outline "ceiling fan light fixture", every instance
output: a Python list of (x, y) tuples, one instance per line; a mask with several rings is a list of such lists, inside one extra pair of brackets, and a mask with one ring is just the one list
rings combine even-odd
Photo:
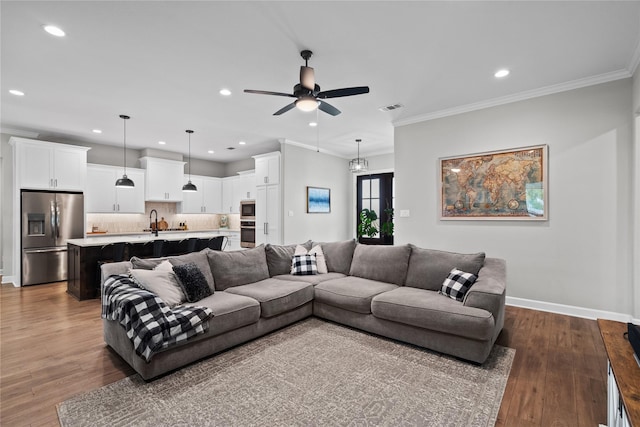
[(302, 111), (307, 112), (315, 111), (318, 107), (319, 103), (314, 97), (310, 96), (303, 96), (298, 99), (295, 102), (296, 107)]

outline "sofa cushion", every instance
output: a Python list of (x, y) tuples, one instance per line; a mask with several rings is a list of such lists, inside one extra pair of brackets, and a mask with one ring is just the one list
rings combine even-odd
[(312, 254), (306, 254), (302, 255), (294, 255), (292, 259), (291, 268), (291, 275), (300, 276), (314, 275), (318, 274), (317, 262), (316, 261), (316, 256)]
[(311, 284), (315, 286), (316, 285), (322, 282), (339, 278), (345, 277), (344, 274), (333, 272), (329, 272), (331, 273), (306, 276), (294, 276), (289, 274), (283, 275), (274, 276), (273, 278), (282, 280), (297, 281), (303, 281)]
[(400, 287), (393, 290), (376, 295), (372, 300), (371, 311), (375, 317), (454, 335), (462, 336), (478, 340), (490, 340), (494, 331), (494, 319), (491, 313), (482, 309), (470, 307), (465, 307), (462, 303), (432, 291), (410, 287)]
[(303, 282), (286, 281), (270, 278), (258, 282), (245, 285), (227, 288), (225, 292), (250, 297), (260, 302), (261, 316), (267, 318), (289, 311), (303, 305), (308, 302), (313, 300), (314, 294), (313, 285)]
[(440, 290), (443, 282), (451, 270), (455, 268), (468, 272), (477, 276), (478, 272), (484, 263), (485, 253), (468, 254), (464, 254), (428, 249), (424, 249), (410, 244), (411, 250), (411, 254), (407, 271), (405, 286), (436, 291)]
[(458, 301), (463, 301), (467, 292), (476, 280), (478, 276), (453, 268), (443, 283), (440, 292), (442, 294)]
[(322, 303), (359, 313), (367, 314), (371, 313), (371, 301), (373, 297), (381, 293), (392, 290), (399, 286), (391, 284), (358, 277), (346, 276), (347, 277), (322, 282), (315, 286), (315, 300)]
[(399, 286), (403, 286), (406, 276), (411, 249), (408, 245), (396, 246), (388, 246), (368, 245), (358, 244), (355, 248), (351, 265), (349, 275), (394, 284)]
[(202, 306), (210, 308), (215, 316), (209, 319), (209, 331), (216, 335), (254, 323), (258, 321), (260, 317), (260, 304), (255, 299), (240, 295), (233, 294), (221, 291), (213, 294), (195, 303), (185, 303), (184, 306)]
[(231, 287), (243, 285), (260, 281), (269, 278), (269, 271), (267, 265), (264, 244), (251, 249), (227, 252), (211, 250), (207, 252), (209, 263), (214, 280), (216, 290), (224, 290)]
[(133, 282), (141, 288), (150, 291), (161, 299), (170, 307), (180, 304), (186, 299), (185, 295), (181, 288), (177, 278), (173, 271), (161, 270), (129, 269), (129, 275)]
[(179, 280), (180, 285), (185, 295), (188, 302), (196, 302), (212, 294), (212, 292), (203, 274), (195, 263), (186, 263), (188, 264), (177, 265), (172, 268)]
[(323, 243), (313, 242), (312, 246), (321, 245), (323, 251), (328, 272), (336, 272), (348, 275), (350, 268), (356, 243), (356, 240), (347, 240), (349, 241), (331, 242)]
[[(277, 275), (288, 274), (291, 268), (291, 261), (297, 246), (296, 244), (288, 245), (277, 245), (267, 244), (265, 247), (265, 251), (269, 275), (272, 277)], [(300, 245), (307, 250), (311, 249), (311, 241), (308, 241)]]
[(191, 263), (195, 264), (203, 275), (212, 293), (215, 289), (214, 280), (208, 260), (207, 254), (209, 250), (208, 248), (199, 252), (193, 252), (178, 256), (171, 256), (167, 258), (172, 265), (175, 266)]

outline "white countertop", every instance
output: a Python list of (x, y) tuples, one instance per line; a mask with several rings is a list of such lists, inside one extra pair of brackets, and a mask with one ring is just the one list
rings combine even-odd
[(240, 232), (237, 230), (221, 229), (219, 230), (193, 231), (159, 231), (157, 237), (152, 232), (144, 233), (110, 234), (100, 234), (80, 239), (68, 239), (67, 243), (82, 247), (99, 246), (111, 243), (125, 242), (130, 243), (142, 243), (154, 240), (164, 240), (175, 241), (193, 237), (205, 239), (222, 235), (229, 237), (235, 236)]

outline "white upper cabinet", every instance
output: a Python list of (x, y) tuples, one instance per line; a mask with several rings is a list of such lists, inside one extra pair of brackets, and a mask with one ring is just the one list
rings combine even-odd
[(141, 165), (145, 170), (145, 201), (183, 202), (182, 190), (184, 175), (184, 168), (185, 162), (148, 157), (140, 158)]
[(280, 184), (280, 152), (273, 152), (265, 154), (254, 156), (255, 162), (255, 182), (257, 186), (271, 184)]
[(118, 188), (114, 186), (117, 179), (121, 178), (124, 171), (122, 167), (118, 167), (103, 165), (88, 164), (87, 169), (87, 183), (85, 193), (85, 199), (86, 211), (89, 213), (145, 213), (145, 207), (144, 200), (145, 174), (144, 170), (127, 168), (127, 175), (134, 183), (134, 188)]
[(12, 137), (9, 143), (15, 147), (15, 162), (19, 188), (34, 189), (76, 191), (83, 191), (85, 187), (87, 158), (87, 151), (91, 148)]
[(240, 200), (254, 200), (256, 197), (256, 180), (254, 171), (248, 171), (244, 172), (239, 172), (238, 182), (236, 190), (238, 194)]
[[(221, 211), (222, 191), (221, 178), (198, 176), (191, 175), (191, 181), (197, 188), (198, 192), (183, 192), (183, 198), (180, 208), (180, 213), (218, 213)], [(188, 182), (189, 177), (185, 174), (184, 179), (184, 183)]]
[(239, 176), (233, 176), (231, 177), (227, 177), (222, 179), (222, 208), (220, 213), (228, 214), (231, 213), (239, 213), (240, 207), (240, 199), (239, 194), (237, 190), (239, 182)]

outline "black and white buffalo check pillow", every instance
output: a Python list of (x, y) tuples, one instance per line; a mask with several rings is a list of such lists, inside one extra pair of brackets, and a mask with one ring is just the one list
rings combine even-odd
[(316, 258), (315, 254), (306, 254), (302, 255), (293, 255), (292, 262), (291, 275), (314, 275), (318, 274)]
[(454, 268), (443, 282), (440, 293), (458, 301), (463, 301), (464, 297), (469, 289), (477, 279), (477, 276), (471, 273), (467, 273), (458, 269)]

